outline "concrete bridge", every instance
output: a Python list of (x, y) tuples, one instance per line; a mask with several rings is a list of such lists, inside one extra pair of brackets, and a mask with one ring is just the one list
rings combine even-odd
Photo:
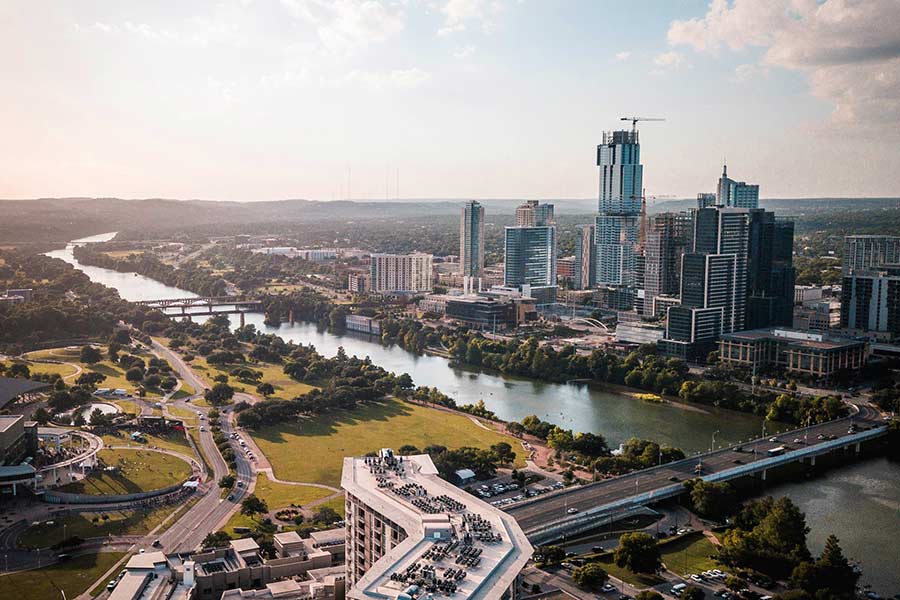
[(189, 318), (193, 315), (241, 314), (241, 327), (244, 323), (244, 313), (262, 310), (261, 300), (246, 298), (239, 296), (208, 296), (202, 297), (159, 299), (137, 301), (133, 303), (160, 309), (166, 316)]
[(650, 505), (685, 493), (683, 481), (697, 477), (707, 481), (726, 481), (752, 475), (765, 479), (768, 470), (793, 462), (806, 462), (814, 466), (817, 456), (835, 452), (859, 452), (861, 443), (887, 434), (887, 426), (877, 411), (868, 407), (860, 407), (860, 412), (852, 416), (701, 454), (678, 461), (606, 480), (545, 495), (509, 507), (507, 511), (515, 517), (533, 544), (546, 544), (569, 536), (583, 534), (604, 524), (629, 516), (638, 507)]

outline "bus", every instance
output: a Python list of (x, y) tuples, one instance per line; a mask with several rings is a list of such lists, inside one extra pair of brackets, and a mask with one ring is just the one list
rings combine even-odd
[(768, 455), (771, 456), (777, 456), (781, 455), (785, 453), (786, 449), (784, 446), (779, 446), (775, 448), (773, 448), (768, 450)]

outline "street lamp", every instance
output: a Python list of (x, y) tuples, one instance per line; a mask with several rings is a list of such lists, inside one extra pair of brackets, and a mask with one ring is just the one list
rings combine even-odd
[(715, 441), (716, 435), (721, 431), (717, 430), (712, 433), (712, 438), (710, 450), (711, 452), (714, 451), (715, 445)]

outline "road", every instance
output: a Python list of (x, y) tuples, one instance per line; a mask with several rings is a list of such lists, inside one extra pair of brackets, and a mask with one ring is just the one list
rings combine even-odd
[[(579, 513), (612, 502), (670, 487), (695, 476), (695, 468), (702, 461), (703, 476), (733, 468), (738, 464), (748, 464), (768, 457), (767, 450), (783, 445), (790, 449), (813, 446), (822, 442), (817, 439), (818, 435), (833, 435), (839, 438), (848, 433), (848, 422), (843, 420), (779, 434), (774, 442), (765, 437), (742, 445), (743, 451), (738, 451), (734, 446), (696, 457), (691, 457), (660, 467), (645, 470), (579, 487), (571, 488), (511, 506), (506, 510), (514, 516), (527, 534), (551, 523), (577, 518)], [(867, 405), (861, 405), (852, 421), (858, 425), (884, 425), (880, 413)], [(792, 442), (797, 438), (804, 440), (800, 445)]]
[[(190, 398), (176, 401), (172, 404), (185, 409), (200, 412), (205, 416), (200, 425), (207, 423), (199, 434), (200, 446), (213, 471), (207, 486), (208, 490), (205, 495), (159, 538), (162, 550), (166, 552), (182, 552), (194, 549), (209, 533), (217, 530), (237, 508), (255, 479), (253, 467), (242, 453), (236, 452), (237, 480), (244, 483), (242, 488), (236, 487), (232, 495), (233, 499), (221, 498), (217, 483), (221, 477), (228, 474), (228, 468), (216, 445), (209, 427), (207, 417), (209, 409), (188, 404), (187, 400), (200, 396), (206, 385), (176, 353), (153, 340), (153, 349), (157, 354), (166, 359), (184, 381), (199, 392)], [(222, 431), (228, 434), (231, 429), (224, 411), (221, 417)]]

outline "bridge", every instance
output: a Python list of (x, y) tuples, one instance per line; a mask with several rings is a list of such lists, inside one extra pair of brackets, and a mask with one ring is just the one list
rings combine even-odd
[(768, 470), (793, 462), (806, 462), (815, 466), (816, 456), (839, 451), (859, 452), (861, 443), (886, 435), (887, 427), (880, 414), (872, 408), (861, 406), (859, 413), (830, 422), (799, 429), (733, 446), (704, 453), (663, 465), (594, 483), (563, 490), (510, 506), (506, 511), (514, 516), (533, 544), (546, 544), (568, 536), (584, 534), (606, 523), (627, 517), (642, 507), (685, 493), (684, 481), (695, 477), (714, 482), (726, 481), (755, 474), (765, 480)]
[(240, 326), (244, 326), (244, 313), (262, 310), (261, 300), (235, 296), (207, 296), (203, 297), (177, 298), (142, 300), (133, 303), (158, 309), (168, 316), (186, 318), (190, 320), (193, 315), (240, 314)]

